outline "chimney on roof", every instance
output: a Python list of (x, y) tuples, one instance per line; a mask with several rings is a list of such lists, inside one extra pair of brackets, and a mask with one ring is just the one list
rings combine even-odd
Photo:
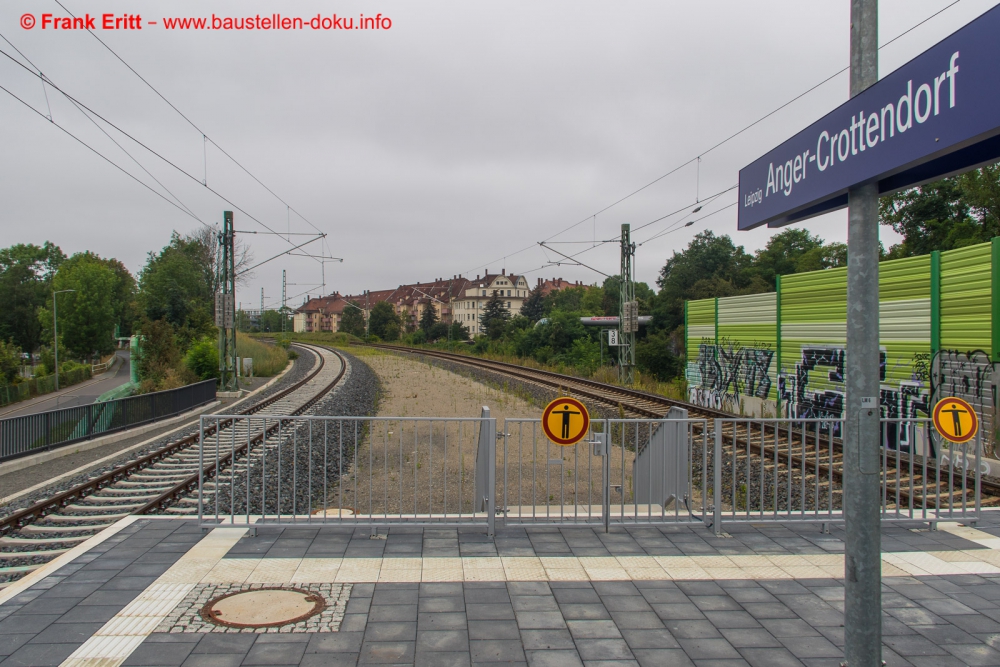
[(479, 280), (480, 277), (478, 273), (475, 280)]
[(502, 275), (506, 275), (505, 270), (505, 268), (502, 268)]

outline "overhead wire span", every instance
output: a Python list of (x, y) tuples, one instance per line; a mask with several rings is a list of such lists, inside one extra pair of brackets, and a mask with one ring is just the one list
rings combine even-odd
[[(137, 138), (121, 128), (61, 88), (46, 75), (39, 70), (37, 72), (33, 72), (22, 63), (18, 61), (5, 51), (0, 50), (0, 53), (25, 70), (33, 76), (42, 76), (47, 83), (73, 104), (85, 110), (89, 113), (117, 131), (161, 160), (165, 163), (190, 179), (202, 185), (210, 192), (235, 209), (266, 229), (270, 233), (280, 237), (284, 236), (284, 234), (277, 232), (261, 220), (218, 191), (203, 182), (195, 176), (170, 160)], [(314, 239), (325, 237), (325, 233), (319, 231)], [(194, 215), (189, 213), (193, 217), (201, 223), (206, 224)], [(295, 246), (291, 249), (294, 249), (301, 246)], [(291, 242), (284, 238), (286, 242), (291, 243)], [(10, 42), (4, 37), (4, 41)], [(17, 51), (24, 57), (22, 52)], [(38, 68), (32, 64), (32, 67)], [(65, 131), (69, 131), (62, 128)]]
[(733, 202), (725, 206), (712, 212), (695, 219), (689, 221), (683, 225), (676, 225), (661, 231), (636, 245), (641, 246), (663, 236), (674, 232), (692, 225), (705, 219), (713, 216), (737, 205), (738, 202)]
[[(693, 162), (698, 162), (699, 167), (697, 177), (700, 186), (700, 164), (701, 158), (751, 129), (757, 125), (843, 73), (849, 70), (849, 66), (834, 73), (766, 114), (723, 139), (697, 155), (671, 169), (648, 183), (613, 202), (603, 208), (543, 240), (547, 242), (560, 235), (582, 224), (597, 215), (605, 212), (689, 165)], [(878, 47), (881, 50), (939, 15), (948, 9), (958, 4), (962, 0), (953, 0), (952, 2), (902, 32)], [(529, 246), (512, 254), (519, 254), (533, 247)], [(635, 231), (642, 227), (631, 230)], [(698, 198), (696, 193), (696, 203)]]
[[(203, 137), (203, 142), (210, 142), (224, 155), (262, 187), (290, 210), (319, 233), (324, 233), (317, 226), (292, 207), (230, 154), (161, 93), (146, 79), (119, 55), (93, 31), (87, 28), (89, 33), (120, 62), (134, 74), (161, 99), (177, 113)], [(72, 17), (76, 16), (59, 0), (53, 0), (58, 5)], [(205, 184), (207, 188), (207, 155), (205, 161)]]
[(45, 114), (36, 109), (30, 104), (5, 87), (0, 84), (0, 90), (2, 90), (43, 119), (47, 120), (53, 125), (95, 154), (157, 196), (186, 215), (193, 217), (193, 215), (142, 181), (78, 137), (58, 123), (47, 118)]

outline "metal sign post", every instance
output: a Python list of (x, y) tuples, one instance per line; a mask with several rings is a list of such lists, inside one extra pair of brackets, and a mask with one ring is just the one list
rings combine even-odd
[[(845, 662), (852, 667), (877, 667), (881, 665), (881, 598), (879, 412), (880, 380), (879, 371), (878, 186), (875, 182), (849, 188), (846, 389), (846, 423), (844, 443), (845, 583)], [(878, 81), (878, 0), (851, 0), (851, 96), (855, 97)]]
[(1000, 49), (1000, 7), (993, 8), (880, 80), (877, 65), (877, 0), (851, 0), (851, 99), (740, 171), (738, 229), (745, 230), (766, 224), (775, 228), (848, 206), (849, 210), (844, 444), (845, 584), (845, 664), (854, 667), (878, 667), (881, 663), (880, 566), (880, 488), (879, 423), (880, 403), (878, 221), (878, 197), (1000, 160)]

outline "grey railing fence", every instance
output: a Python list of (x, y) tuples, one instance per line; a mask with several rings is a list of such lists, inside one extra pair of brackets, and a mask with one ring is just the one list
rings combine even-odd
[(0, 420), (0, 462), (86, 440), (178, 414), (214, 400), (216, 396), (215, 380), (209, 380), (179, 388), (82, 406), (66, 408)]

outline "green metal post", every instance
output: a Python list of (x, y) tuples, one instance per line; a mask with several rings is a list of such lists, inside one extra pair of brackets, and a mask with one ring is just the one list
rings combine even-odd
[(781, 309), (781, 275), (776, 275), (776, 323), (775, 327), (776, 335), (775, 364), (775, 385), (777, 416), (780, 417), (781, 413), (780, 375), (781, 373), (781, 340), (782, 336)]
[[(931, 322), (930, 345), (932, 358), (940, 351), (941, 343), (940, 299), (941, 291), (941, 251), (932, 251), (930, 255), (930, 300), (931, 308), (930, 312)], [(994, 275), (993, 280), (995, 285), (996, 279), (996, 246), (994, 242)]]
[(991, 360), (997, 362), (1000, 358), (1000, 237), (992, 238), (991, 253)]

